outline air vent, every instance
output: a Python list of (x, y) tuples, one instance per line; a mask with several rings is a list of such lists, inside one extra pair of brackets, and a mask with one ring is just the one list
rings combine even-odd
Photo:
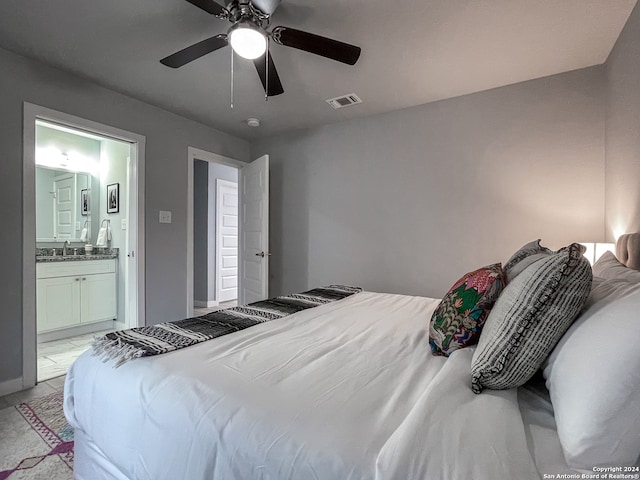
[(345, 95), (326, 100), (332, 108), (337, 109), (357, 104), (362, 103), (362, 101), (354, 92), (349, 94)]

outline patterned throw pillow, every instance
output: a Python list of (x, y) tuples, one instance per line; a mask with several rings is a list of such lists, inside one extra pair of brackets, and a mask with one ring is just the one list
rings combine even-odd
[(511, 258), (506, 263), (503, 269), (507, 278), (507, 281), (510, 282), (527, 267), (538, 260), (554, 253), (553, 251), (540, 245), (541, 238), (526, 244), (513, 254)]
[(490, 311), (505, 285), (506, 281), (500, 262), (468, 273), (456, 282), (443, 299), (432, 315), (429, 331), (429, 341), (433, 355), (449, 356), (453, 351), (477, 343), (484, 323)]
[(590, 293), (592, 281), (592, 272), (588, 261), (583, 255), (585, 249), (582, 245), (574, 243), (531, 264), (514, 279), (503, 291), (487, 319), (472, 361), (472, 390), (479, 394), (483, 388), (506, 389), (520, 386), (533, 376), (580, 312)]

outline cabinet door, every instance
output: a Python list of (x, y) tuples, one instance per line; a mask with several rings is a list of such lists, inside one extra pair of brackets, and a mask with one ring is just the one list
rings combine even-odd
[(80, 323), (80, 277), (60, 277), (56, 278), (37, 279), (37, 332), (43, 332), (73, 326)]
[(87, 323), (115, 319), (117, 315), (117, 311), (116, 280), (115, 273), (87, 275), (81, 277), (81, 297), (80, 306), (82, 323)]

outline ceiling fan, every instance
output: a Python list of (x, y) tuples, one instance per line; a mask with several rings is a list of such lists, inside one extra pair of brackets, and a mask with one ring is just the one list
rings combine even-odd
[(271, 17), (281, 0), (231, 0), (225, 8), (213, 0), (187, 0), (188, 2), (221, 19), (229, 20), (232, 24), (227, 33), (213, 36), (181, 50), (160, 60), (161, 63), (169, 67), (178, 68), (201, 57), (224, 47), (230, 45), (235, 53), (244, 58), (253, 60), (267, 97), (282, 94), (284, 90), (269, 50), (269, 39), (278, 44), (302, 50), (353, 66), (359, 58), (361, 51), (359, 47), (317, 35), (283, 26), (277, 26), (267, 31)]

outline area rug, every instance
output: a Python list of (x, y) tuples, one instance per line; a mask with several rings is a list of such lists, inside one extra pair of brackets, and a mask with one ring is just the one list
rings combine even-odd
[(68, 424), (63, 413), (63, 392), (57, 392), (52, 394), (11, 407), (0, 410), (0, 453), (0, 480), (38, 479), (57, 480), (73, 480), (73, 429)]

